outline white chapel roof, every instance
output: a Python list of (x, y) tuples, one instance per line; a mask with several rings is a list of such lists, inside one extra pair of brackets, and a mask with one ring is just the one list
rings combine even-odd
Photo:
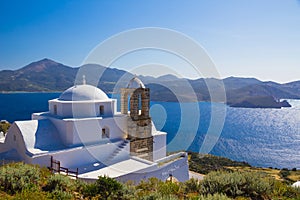
[(64, 149), (65, 147), (62, 142), (60, 138), (57, 130), (50, 120), (46, 119), (42, 120), (38, 120), (20, 121), (16, 121), (15, 124), (18, 128), (23, 138), (26, 147), (29, 152), (34, 154), (38, 153), (42, 153), (55, 150)]
[(107, 95), (100, 89), (91, 85), (87, 85), (83, 84), (85, 85), (76, 85), (66, 90), (62, 93), (58, 99), (58, 100), (65, 101), (77, 101), (96, 100), (107, 100), (109, 99)]

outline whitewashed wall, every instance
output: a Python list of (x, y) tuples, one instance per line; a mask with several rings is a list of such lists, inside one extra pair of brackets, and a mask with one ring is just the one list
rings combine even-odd
[[(60, 161), (62, 167), (72, 168), (83, 167), (88, 167), (92, 165), (94, 163), (101, 162), (105, 164), (105, 163), (113, 152), (115, 151), (122, 142), (122, 141), (112, 143), (108, 141), (106, 144), (90, 146), (85, 146), (69, 149), (63, 150), (65, 151), (60, 151), (54, 152), (48, 155), (43, 155), (34, 157), (32, 162), (43, 166), (50, 166), (50, 158), (52, 154), (53, 158)], [(122, 160), (128, 158), (129, 151), (124, 151), (124, 153), (122, 153), (118, 154), (118, 159)]]
[[(28, 159), (26, 153), (26, 149), (22, 134), (21, 134), (19, 129), (16, 123), (13, 123), (5, 137), (5, 149), (2, 150), (6, 151), (15, 149), (19, 155), (21, 159), (26, 160)], [(15, 140), (14, 141), (14, 136), (17, 139)], [(2, 151), (1, 149), (0, 151)]]
[[(100, 119), (98, 118), (92, 119), (80, 119), (73, 121), (72, 120), (73, 134), (73, 144), (79, 144), (84, 143), (84, 144), (100, 142), (99, 141), (107, 138), (102, 138), (102, 128), (106, 128), (109, 133), (109, 139), (112, 139), (123, 138), (124, 136), (123, 128), (125, 126), (126, 122), (126, 118), (124, 117), (119, 117), (117, 118), (111, 117), (107, 118)], [(122, 124), (123, 127), (118, 127)]]
[(166, 157), (166, 138), (167, 134), (164, 132), (157, 132), (157, 134), (153, 135), (153, 160), (155, 161), (160, 159), (164, 157)]
[(133, 182), (138, 183), (142, 180), (146, 180), (152, 177), (155, 177), (164, 181), (171, 175), (181, 182), (188, 181), (189, 177), (188, 159), (187, 156), (174, 161), (164, 165), (160, 166), (157, 166), (154, 170), (153, 167), (148, 169), (148, 171), (143, 170), (139, 172), (135, 173), (131, 173), (117, 178), (116, 179), (122, 182), (126, 182), (130, 180), (135, 181)]
[[(116, 112), (116, 100), (114, 99), (105, 100), (97, 101), (59, 101), (58, 99), (54, 99), (49, 101), (49, 112), (53, 115), (55, 115), (54, 106), (55, 104), (57, 107), (57, 115), (64, 118), (74, 118), (72, 117), (79, 118), (95, 117), (99, 116), (113, 116)], [(100, 115), (100, 105), (104, 106), (104, 114)]]

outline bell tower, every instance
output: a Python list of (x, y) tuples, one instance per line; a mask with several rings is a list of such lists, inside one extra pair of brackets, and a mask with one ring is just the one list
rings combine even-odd
[[(121, 88), (121, 113), (127, 115), (127, 137), (130, 141), (130, 154), (134, 156), (140, 157), (152, 161), (153, 159), (153, 144), (152, 127), (152, 123), (149, 111), (150, 111), (150, 89), (145, 87), (141, 80), (134, 76), (130, 81), (126, 88)], [(129, 97), (129, 103), (130, 107), (128, 110), (128, 95)]]

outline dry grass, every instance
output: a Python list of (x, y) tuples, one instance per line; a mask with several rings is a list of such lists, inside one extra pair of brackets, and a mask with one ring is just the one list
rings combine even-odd
[[(264, 168), (248, 167), (225, 167), (234, 171), (239, 171), (252, 172), (265, 173), (265, 174), (273, 177), (277, 180), (281, 180), (281, 181), (283, 180), (280, 175), (280, 170), (276, 169)], [(300, 175), (300, 172), (299, 173)]]
[(298, 171), (290, 171), (290, 176), (289, 174), (287, 178), (289, 178), (291, 180), (295, 182), (300, 180), (300, 170), (296, 170)]

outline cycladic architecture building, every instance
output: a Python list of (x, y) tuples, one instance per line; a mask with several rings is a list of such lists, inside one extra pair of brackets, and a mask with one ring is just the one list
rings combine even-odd
[(156, 130), (149, 113), (150, 107), (150, 92), (138, 78), (134, 76), (126, 86), (121, 89), (121, 112), (117, 112), (117, 100), (109, 98), (103, 91), (96, 87), (85, 84), (73, 86), (62, 93), (58, 99), (49, 100), (49, 111), (45, 112), (32, 114), (32, 120), (24, 121), (15, 121), (4, 138), (0, 139), (0, 158), (2, 162), (19, 161), (48, 167), (56, 171), (74, 172), (78, 178), (88, 181), (94, 181), (100, 176), (105, 175), (124, 182), (129, 180), (138, 181), (152, 177), (156, 177), (164, 181), (171, 177), (183, 182), (189, 178), (187, 155), (184, 151), (166, 157), (166, 133)]

